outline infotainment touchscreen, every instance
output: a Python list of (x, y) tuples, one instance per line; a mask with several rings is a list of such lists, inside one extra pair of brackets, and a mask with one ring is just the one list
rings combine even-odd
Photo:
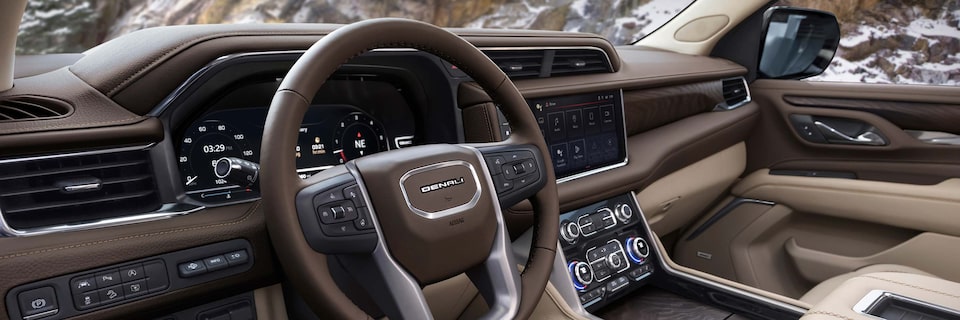
[(621, 90), (587, 94), (531, 99), (527, 101), (540, 127), (549, 149), (558, 182), (574, 179), (611, 167), (625, 164), (627, 156)]

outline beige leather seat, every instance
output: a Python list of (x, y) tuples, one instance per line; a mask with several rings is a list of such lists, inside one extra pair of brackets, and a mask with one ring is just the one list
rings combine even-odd
[(908, 273), (936, 277), (936, 276), (924, 271), (911, 267), (893, 264), (877, 264), (863, 267), (853, 272), (842, 274), (826, 280), (817, 285), (801, 297), (799, 300), (815, 305), (846, 281), (855, 277), (869, 273), (884, 272), (891, 272)]

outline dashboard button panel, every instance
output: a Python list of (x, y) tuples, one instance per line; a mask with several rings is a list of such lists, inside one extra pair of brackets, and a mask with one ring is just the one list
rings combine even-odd
[(635, 214), (639, 209), (632, 194), (626, 194), (602, 201), (562, 214), (560, 218), (561, 240), (564, 255), (567, 260), (571, 281), (580, 298), (581, 304), (589, 311), (595, 310), (646, 284), (655, 271), (655, 258), (650, 249), (645, 225), (639, 214)]
[[(9, 318), (14, 320), (59, 319), (69, 318), (121, 304), (151, 297), (158, 294), (188, 287), (249, 271), (253, 264), (252, 249), (247, 239), (236, 239), (116, 264), (60, 276), (18, 286), (7, 292), (5, 301)], [(187, 270), (188, 278), (182, 275)]]

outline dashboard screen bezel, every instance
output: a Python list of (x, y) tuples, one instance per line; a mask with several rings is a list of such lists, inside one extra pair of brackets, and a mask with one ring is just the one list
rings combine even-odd
[[(550, 112), (538, 111), (536, 107), (536, 103), (542, 103), (550, 100), (561, 99), (574, 99), (588, 97), (585, 99), (590, 99), (594, 97), (611, 94), (614, 95), (614, 114), (615, 120), (613, 124), (620, 127), (613, 129), (617, 136), (618, 150), (618, 155), (616, 159), (604, 163), (594, 168), (579, 168), (564, 174), (557, 174), (557, 183), (562, 183), (578, 179), (624, 166), (629, 162), (629, 152), (627, 148), (627, 144), (626, 123), (622, 89), (615, 89), (613, 90), (601, 90), (585, 93), (566, 95), (531, 98), (525, 99), (528, 105), (535, 118), (545, 117)], [(571, 140), (553, 141), (552, 142), (544, 128), (544, 139), (548, 147), (560, 142), (568, 142)], [(551, 165), (556, 165), (553, 161), (553, 156), (551, 153)]]

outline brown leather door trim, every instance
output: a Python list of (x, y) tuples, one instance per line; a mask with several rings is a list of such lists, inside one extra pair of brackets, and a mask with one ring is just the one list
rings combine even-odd
[(956, 124), (960, 116), (960, 105), (956, 104), (927, 103), (871, 100), (865, 99), (843, 99), (788, 95), (783, 97), (784, 101), (796, 106), (850, 110), (868, 112), (884, 118), (902, 129), (915, 130), (937, 131), (953, 133), (960, 133), (960, 125)]
[[(917, 184), (933, 184), (951, 177), (960, 177), (960, 147), (926, 144), (905, 133), (902, 128), (888, 120), (871, 112), (827, 107), (815, 107), (811, 101), (842, 101), (910, 101), (908, 105), (950, 105), (960, 100), (960, 88), (927, 86), (835, 83), (787, 80), (756, 80), (750, 87), (754, 102), (763, 106), (760, 110), (760, 120), (754, 132), (747, 141), (748, 151), (747, 173), (766, 168), (777, 169), (847, 171), (856, 173), (860, 179)], [(823, 144), (814, 144), (802, 139), (792, 128), (788, 117), (792, 114), (801, 114), (845, 118), (861, 120), (878, 128), (880, 133), (889, 138), (890, 146), (866, 146)], [(804, 97), (810, 106), (800, 106), (789, 103), (785, 97)], [(960, 123), (960, 113), (950, 117), (952, 123)]]

